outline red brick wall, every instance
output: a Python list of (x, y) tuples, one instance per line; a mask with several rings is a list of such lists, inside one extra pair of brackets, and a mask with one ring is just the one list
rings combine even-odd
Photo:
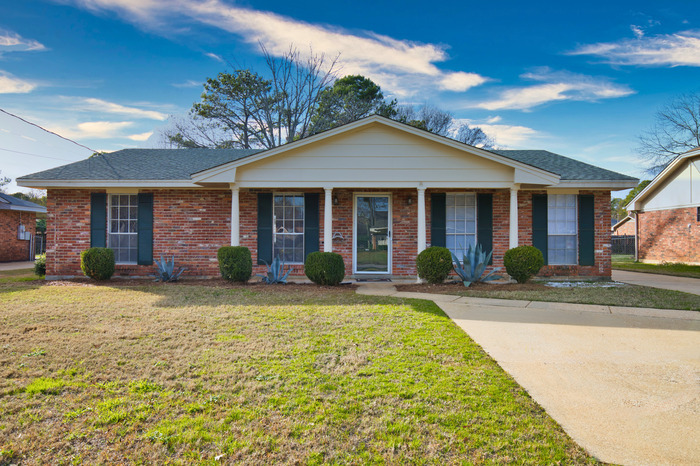
[(621, 226), (616, 229), (613, 233), (614, 236), (633, 236), (636, 234), (635, 229), (635, 221), (636, 220), (632, 219), (627, 221)]
[[(595, 229), (594, 252), (595, 262), (593, 266), (582, 266), (576, 265), (568, 266), (556, 265), (546, 266), (540, 271), (539, 276), (570, 276), (611, 277), (611, 233), (610, 228), (611, 222), (610, 191), (580, 191), (579, 194), (594, 195)], [(546, 194), (546, 191), (520, 191), (518, 196), (519, 222), (519, 245), (532, 245), (532, 194)]]
[[(186, 276), (219, 276), (216, 254), (219, 247), (230, 244), (230, 213), (231, 193), (227, 190), (153, 190), (154, 196), (154, 257), (175, 255), (176, 265), (187, 267)], [(333, 206), (333, 232), (341, 234), (343, 238), (334, 240), (332, 249), (343, 256), (346, 266), (346, 275), (352, 275), (353, 219), (353, 197), (355, 192), (372, 193), (390, 193), (392, 198), (392, 273), (396, 276), (415, 276), (415, 261), (417, 246), (416, 189), (367, 190), (334, 189), (333, 196), (338, 198), (339, 204)], [(48, 204), (47, 275), (81, 275), (79, 253), (90, 246), (90, 190), (48, 190)], [(546, 267), (542, 275), (610, 275), (610, 212), (608, 191), (596, 191), (596, 265), (592, 267)], [(494, 267), (502, 266), (503, 256), (509, 245), (509, 190), (476, 190), (493, 193), (493, 209)], [(240, 224), (241, 245), (250, 248), (255, 265), (257, 261), (257, 193), (270, 190), (242, 190), (239, 197), (241, 217)], [(519, 195), (519, 244), (531, 244), (531, 192), (522, 191)], [(116, 274), (145, 276), (151, 274), (154, 267), (120, 265)], [(324, 200), (323, 189), (305, 191), (320, 193), (320, 241), (319, 250), (323, 250), (323, 220)], [(427, 242), (430, 243), (430, 193), (456, 190), (428, 190), (426, 194)], [(294, 265), (293, 275), (303, 275), (303, 265)], [(266, 267), (254, 265), (254, 273), (263, 273)], [(284, 190), (284, 192), (304, 192), (301, 190)], [(410, 196), (412, 204), (407, 204)]]
[(30, 245), (31, 241), (18, 239), (18, 228), (20, 224), (24, 225), (26, 231), (31, 232), (32, 236), (35, 234), (36, 224), (36, 213), (32, 212), (24, 212), (5, 210), (0, 210), (0, 262), (19, 261), (25, 261), (30, 260)]
[(644, 212), (638, 213), (639, 229), (638, 245), (639, 249), (639, 259), (643, 261), (664, 262), (679, 262), (700, 264), (700, 224), (697, 220), (697, 207), (684, 208)]

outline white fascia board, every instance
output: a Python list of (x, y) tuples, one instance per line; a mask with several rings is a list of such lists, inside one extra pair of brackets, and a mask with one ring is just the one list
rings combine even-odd
[(150, 188), (204, 188), (188, 180), (17, 180), (17, 186), (42, 189), (53, 188), (98, 188), (121, 187)]
[(611, 230), (614, 231), (625, 223), (633, 219), (632, 218), (632, 217), (628, 215), (611, 227)]
[(224, 166), (220, 166), (218, 167), (214, 167), (206, 176), (192, 177), (193, 182), (198, 184), (203, 183), (235, 183), (236, 177), (236, 172), (237, 168), (226, 167)]
[(537, 174), (517, 168), (515, 168), (514, 173), (513, 182), (519, 184), (531, 184), (552, 185), (560, 184), (560, 176), (558, 175), (545, 172), (547, 174)]
[(237, 160), (193, 174), (192, 177), (195, 182), (199, 182), (223, 171), (258, 161), (292, 149), (296, 149), (343, 133), (350, 132), (373, 123), (377, 123), (444, 145), (517, 169), (540, 178), (547, 178), (551, 179), (550, 183), (554, 183), (559, 179), (559, 175), (508, 158), (504, 156), (456, 141), (446, 137), (437, 135), (384, 117), (374, 115), (358, 121), (312, 136)]
[(552, 187), (563, 188), (576, 188), (584, 190), (585, 189), (609, 189), (612, 191), (627, 189), (636, 187), (639, 182), (632, 180), (562, 180), (559, 184)]
[(266, 189), (303, 188), (312, 188), (316, 189), (327, 188), (378, 189), (397, 189), (401, 188), (410, 189), (416, 189), (420, 188), (429, 189), (433, 188), (468, 189), (480, 188), (485, 189), (508, 189), (512, 187), (514, 183), (506, 182), (466, 182), (462, 184), (453, 182), (433, 182), (427, 183), (420, 181), (407, 182), (403, 181), (396, 182), (390, 181), (379, 181), (375, 182), (359, 181), (340, 181), (336, 182), (325, 180), (327, 181), (309, 182), (302, 182), (288, 181), (284, 182), (272, 181), (248, 181), (235, 184), (240, 188), (262, 188)]
[(657, 186), (665, 181), (675, 170), (675, 169), (687, 159), (696, 156), (700, 155), (700, 149), (695, 149), (679, 156), (675, 159), (663, 170), (641, 191), (624, 207), (632, 211), (639, 211), (643, 210), (643, 201)]
[(25, 206), (12, 205), (10, 206), (3, 206), (0, 211), (7, 210), (24, 212), (28, 212), (45, 213), (47, 212), (46, 208), (41, 206), (37, 207)]

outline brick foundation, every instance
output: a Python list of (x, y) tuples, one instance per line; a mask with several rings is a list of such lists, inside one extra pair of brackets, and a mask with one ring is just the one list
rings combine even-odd
[[(230, 226), (231, 192), (227, 190), (183, 190), (141, 190), (154, 193), (154, 258), (175, 256), (176, 265), (188, 267), (185, 276), (214, 277), (219, 275), (216, 253), (219, 247), (230, 244)], [(334, 189), (333, 194), (338, 200), (338, 205), (333, 206), (333, 233), (340, 233), (342, 239), (333, 240), (333, 251), (342, 255), (346, 265), (346, 275), (352, 275), (353, 223), (353, 202), (355, 193), (390, 193), (392, 200), (392, 275), (399, 277), (415, 277), (415, 260), (417, 248), (417, 193), (415, 189), (369, 190)], [(81, 190), (49, 189), (48, 197), (47, 276), (82, 276), (80, 269), (80, 252), (90, 247), (90, 193), (100, 190)], [(610, 191), (590, 191), (581, 194), (594, 194), (596, 215), (595, 254), (596, 265), (588, 267), (576, 266), (550, 266), (544, 268), (540, 275), (610, 276)], [(509, 190), (476, 190), (476, 193), (493, 193), (493, 238), (494, 244), (493, 267), (503, 266), (503, 256), (509, 246)], [(257, 193), (270, 190), (242, 190), (239, 197), (240, 219), (240, 245), (250, 248), (255, 265), (257, 261)], [(531, 244), (532, 232), (532, 191), (520, 191), (519, 196), (519, 244)], [(153, 272), (153, 266), (118, 265), (116, 276), (147, 276)], [(324, 199), (323, 190), (286, 190), (282, 192), (316, 192), (320, 194), (320, 241), (319, 250), (323, 250), (324, 227), (323, 223)], [(427, 241), (430, 245), (430, 194), (437, 192), (455, 192), (455, 190), (426, 190)], [(303, 276), (303, 265), (293, 265), (293, 275)], [(263, 273), (266, 267), (254, 265), (254, 273)]]
[(26, 231), (30, 232), (33, 238), (36, 230), (36, 213), (7, 210), (0, 210), (0, 262), (21, 261), (26, 261), (31, 260), (32, 256), (30, 254), (31, 241), (18, 239), (18, 229), (20, 224), (24, 225)]
[(697, 207), (692, 207), (645, 212), (639, 212), (637, 216), (639, 225), (638, 252), (639, 261), (656, 263), (665, 262), (680, 262), (700, 265), (700, 223), (697, 219)]

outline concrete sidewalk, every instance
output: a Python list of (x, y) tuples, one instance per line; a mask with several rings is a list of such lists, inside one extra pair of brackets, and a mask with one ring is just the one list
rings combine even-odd
[(612, 280), (625, 283), (652, 287), (680, 291), (700, 295), (700, 279), (685, 277), (680, 277), (665, 275), (616, 270), (612, 270)]
[(0, 271), (18, 270), (25, 269), (34, 269), (34, 262), (30, 261), (22, 261), (20, 262), (10, 262), (0, 263)]
[(700, 312), (673, 311), (521, 301), (495, 300), (417, 293), (397, 293), (392, 284), (367, 284), (360, 287), (357, 293), (432, 300), (526, 390), (565, 430), (576, 442), (602, 461), (623, 464), (697, 464), (700, 453), (700, 386), (697, 381), (700, 370)]

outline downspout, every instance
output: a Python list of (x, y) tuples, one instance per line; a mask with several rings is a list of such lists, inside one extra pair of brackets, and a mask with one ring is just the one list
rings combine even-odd
[(635, 245), (634, 250), (635, 248), (635, 255), (634, 253), (635, 262), (639, 262), (639, 222), (638, 211), (633, 211), (632, 214), (634, 215), (635, 225), (635, 233), (634, 237)]

